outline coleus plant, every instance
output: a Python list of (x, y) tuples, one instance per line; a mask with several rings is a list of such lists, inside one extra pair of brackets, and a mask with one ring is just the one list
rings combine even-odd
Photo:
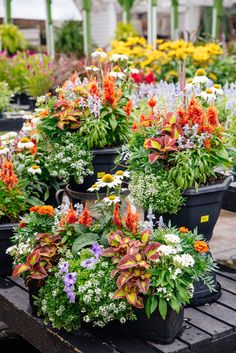
[(26, 263), (19, 264), (14, 268), (13, 273), (13, 277), (18, 277), (25, 273), (25, 280), (26, 284), (31, 280), (42, 280), (48, 276), (47, 271), (51, 268), (56, 265), (59, 260), (59, 255), (58, 251), (61, 244), (61, 237), (59, 234), (53, 235), (49, 233), (36, 234), (36, 238), (39, 242), (39, 245), (29, 254), (26, 260)]
[[(145, 295), (149, 289), (151, 273), (151, 262), (157, 260), (159, 256), (158, 249), (161, 243), (155, 242), (150, 241), (151, 230), (145, 230), (135, 236), (132, 232), (123, 232), (121, 230), (117, 230), (113, 233), (112, 231), (108, 237), (108, 241), (110, 246), (103, 251), (103, 256), (112, 257), (112, 263), (117, 264), (117, 268), (113, 270), (112, 275), (113, 277), (119, 274), (116, 282), (118, 289), (114, 294), (114, 298), (117, 299), (125, 298), (132, 305), (137, 308), (144, 308), (143, 298), (139, 295), (141, 294)], [(128, 233), (128, 235), (124, 234)]]

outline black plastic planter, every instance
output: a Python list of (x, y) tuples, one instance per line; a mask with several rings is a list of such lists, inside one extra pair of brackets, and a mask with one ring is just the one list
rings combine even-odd
[(42, 286), (44, 282), (37, 280), (33, 279), (28, 282), (29, 300), (30, 305), (31, 307), (32, 313), (35, 317), (37, 314), (38, 307), (34, 304), (35, 296), (36, 298), (39, 294), (39, 291)]
[(12, 245), (10, 240), (13, 234), (14, 226), (15, 228), (18, 224), (16, 223), (13, 223), (9, 224), (0, 224), (0, 275), (11, 275), (12, 273), (12, 259), (10, 255), (6, 254), (6, 250)]
[(106, 327), (108, 330), (122, 333), (126, 332), (131, 336), (138, 337), (136, 338), (164, 344), (169, 344), (173, 342), (178, 334), (182, 331), (182, 328), (184, 320), (184, 308), (178, 314), (170, 308), (168, 308), (166, 319), (164, 321), (157, 310), (151, 315), (150, 319), (147, 317), (144, 309), (135, 309), (135, 313), (138, 319), (134, 321), (127, 321), (124, 325), (117, 322), (113, 322)]
[(117, 149), (104, 149), (100, 150), (92, 150), (91, 152), (93, 153), (94, 157), (92, 163), (94, 171), (95, 172), (91, 175), (85, 177), (84, 180), (83, 184), (80, 184), (80, 185), (76, 183), (73, 177), (71, 179), (69, 183), (69, 187), (71, 191), (72, 190), (76, 192), (87, 192), (88, 188), (89, 188), (94, 184), (95, 184), (98, 178), (102, 178), (104, 174), (109, 173), (113, 173), (117, 170), (122, 168), (116, 166), (114, 162), (116, 157), (117, 157), (118, 153)]
[(29, 96), (27, 94), (23, 93), (21, 93), (21, 95), (20, 93), (18, 97), (19, 101), (19, 104), (22, 105), (29, 105)]
[(208, 286), (204, 284), (203, 280), (200, 280), (194, 283), (194, 293), (189, 305), (195, 307), (203, 305), (208, 304), (217, 300), (221, 295), (221, 287), (219, 283), (217, 281), (215, 271), (214, 273), (213, 271), (212, 276), (214, 283), (214, 291), (210, 292)]
[(236, 181), (235, 181), (231, 183), (228, 190), (227, 190), (225, 195), (223, 199), (223, 203), (222, 208), (229, 211), (234, 212), (236, 212)]
[[(171, 221), (171, 225), (179, 227), (183, 226), (186, 227), (192, 231), (197, 228), (199, 233), (203, 235), (208, 242), (211, 239), (215, 225), (218, 219), (221, 210), (223, 198), (225, 193), (229, 186), (232, 180), (231, 176), (225, 178), (222, 182), (214, 185), (199, 187), (198, 193), (195, 189), (187, 189), (183, 194), (186, 198), (185, 203), (181, 208), (179, 212), (175, 215), (169, 214), (163, 214), (163, 220), (166, 225)], [(161, 215), (155, 213), (156, 219), (158, 219)]]
[(29, 99), (29, 103), (30, 111), (33, 111), (34, 112), (36, 105), (36, 99), (31, 97)]
[(3, 112), (0, 112), (0, 119), (3, 119), (5, 116)]

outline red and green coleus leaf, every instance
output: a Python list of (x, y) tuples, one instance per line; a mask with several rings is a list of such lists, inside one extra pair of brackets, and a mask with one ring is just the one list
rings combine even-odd
[(121, 299), (126, 297), (126, 292), (122, 287), (121, 289), (117, 289), (114, 294), (113, 297), (115, 299)]
[(142, 243), (144, 244), (148, 242), (152, 233), (153, 232), (149, 229), (145, 230), (143, 230), (140, 234), (140, 238)]
[(33, 266), (39, 261), (40, 257), (40, 251), (41, 250), (37, 249), (35, 250), (31, 253), (28, 256), (26, 260), (26, 264), (29, 266)]
[(21, 275), (23, 273), (29, 270), (30, 270), (30, 266), (26, 264), (19, 264), (14, 268), (13, 273), (13, 277), (17, 277)]
[(160, 248), (160, 243), (156, 242), (146, 246), (144, 250), (146, 256), (148, 260), (156, 261), (159, 257), (160, 256), (158, 250), (159, 246)]
[(166, 159), (166, 155), (161, 154), (156, 152), (149, 154), (148, 157), (150, 164), (154, 164), (158, 159)]
[(115, 251), (112, 247), (108, 247), (110, 248), (106, 248), (102, 253), (102, 256), (107, 257), (112, 257), (116, 255)]
[(120, 275), (117, 279), (116, 283), (119, 289), (120, 288), (121, 288), (135, 276), (134, 273), (127, 271), (125, 271), (120, 274)]
[(161, 150), (161, 143), (160, 138), (149, 138), (147, 139), (146, 139), (144, 143), (144, 147), (147, 149), (154, 149)]
[(129, 255), (126, 255), (120, 260), (118, 265), (117, 267), (122, 270), (124, 270), (130, 268), (137, 267), (138, 265), (136, 258), (137, 255), (133, 255), (127, 254)]
[(143, 299), (137, 295), (138, 294), (134, 291), (133, 291), (129, 293), (128, 294), (127, 292), (125, 297), (129, 303), (133, 306), (137, 308), (141, 308), (140, 309), (144, 308)]
[(45, 269), (41, 265), (37, 264), (36, 264), (31, 272), (30, 276), (32, 279), (36, 279), (39, 280), (44, 278), (47, 277), (47, 273)]
[(122, 239), (124, 236), (123, 232), (122, 232), (119, 230), (118, 229), (115, 233), (111, 233), (108, 238), (109, 245), (110, 244), (113, 248), (115, 245), (115, 247), (119, 245), (122, 241)]
[(50, 258), (56, 255), (57, 251), (57, 246), (55, 245), (49, 245), (51, 246), (46, 245), (40, 248), (40, 256), (44, 256), (45, 257)]
[(137, 284), (140, 291), (141, 292), (144, 294), (146, 294), (150, 286), (150, 280), (149, 278), (143, 279), (140, 278), (136, 281), (136, 285)]

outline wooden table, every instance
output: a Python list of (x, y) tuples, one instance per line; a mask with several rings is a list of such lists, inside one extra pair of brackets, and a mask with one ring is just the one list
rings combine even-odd
[(55, 330), (44, 324), (42, 320), (31, 315), (28, 298), (28, 293), (21, 281), (10, 278), (0, 278), (0, 319), (8, 325), (40, 351), (44, 353), (137, 353), (236, 353), (236, 273), (232, 273), (221, 271), (218, 276), (218, 279), (221, 284), (223, 289), (221, 298), (215, 303), (197, 308), (187, 308), (185, 311), (185, 319), (184, 328), (182, 333), (171, 345), (162, 345), (150, 342), (146, 342), (129, 336), (108, 332), (104, 329), (92, 329), (89, 331), (82, 330), (73, 335)]

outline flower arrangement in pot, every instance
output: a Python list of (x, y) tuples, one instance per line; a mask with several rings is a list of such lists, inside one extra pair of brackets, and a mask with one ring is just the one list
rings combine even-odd
[[(156, 103), (154, 96), (148, 102), (150, 111), (146, 116), (142, 114), (139, 121), (133, 125), (133, 138), (126, 149), (126, 153), (131, 173), (131, 181), (130, 185), (131, 195), (136, 203), (147, 211), (150, 205), (156, 215), (163, 215), (164, 221), (168, 224), (169, 220), (175, 225), (179, 226), (183, 225), (192, 230), (198, 227), (198, 231), (202, 233), (210, 241), (214, 227), (219, 215), (223, 196), (230, 183), (231, 179), (223, 176), (216, 170), (229, 168), (232, 163), (227, 151), (226, 136), (223, 126), (219, 123), (217, 111), (212, 104), (199, 97), (192, 96), (188, 101), (175, 112), (166, 113), (155, 109)], [(197, 76), (197, 84), (201, 77)]]
[[(129, 205), (126, 215), (122, 218), (118, 203), (104, 203), (107, 211), (106, 215), (111, 221), (104, 226), (104, 215), (92, 218), (87, 208), (82, 209), (81, 205), (55, 210), (49, 219), (51, 223), (42, 222), (43, 212), (39, 213), (40, 208), (34, 210), (24, 219), (25, 227), (19, 229), (19, 235), (16, 239), (16, 246), (10, 251), (15, 258), (14, 276), (22, 275), (28, 283), (33, 279), (37, 279), (37, 274), (31, 270), (37, 267), (42, 256), (48, 256), (48, 252), (54, 255), (46, 261), (42, 261), (38, 280), (41, 287), (34, 303), (38, 308), (38, 314), (55, 328), (70, 331), (78, 330), (82, 326), (107, 327), (112, 330), (121, 330), (129, 328), (131, 334), (158, 342), (171, 343), (182, 328), (183, 320), (183, 306), (190, 301), (192, 294), (192, 285), (195, 278), (203, 278), (211, 289), (211, 279), (208, 275), (214, 267), (212, 259), (208, 254), (208, 246), (198, 234), (190, 232), (185, 233), (175, 228), (161, 228), (153, 230), (151, 224), (139, 222), (139, 214)], [(23, 257), (19, 252), (23, 247), (24, 251)], [(37, 216), (37, 221), (32, 219)], [(57, 243), (53, 245), (52, 240)]]
[(98, 65), (86, 67), (87, 76), (83, 79), (76, 74), (72, 75), (61, 88), (57, 89), (57, 95), (42, 102), (37, 111), (43, 116), (40, 128), (44, 136), (51, 154), (48, 159), (48, 163), (51, 168), (53, 174), (63, 178), (66, 182), (70, 182), (70, 188), (75, 191), (86, 191), (98, 178), (115, 167), (114, 160), (117, 154), (116, 149), (128, 141), (131, 135), (132, 117), (132, 101), (130, 100), (132, 81), (129, 74), (130, 70), (130, 64), (126, 56), (113, 56), (108, 60), (106, 54), (102, 50), (98, 50), (91, 55)]

